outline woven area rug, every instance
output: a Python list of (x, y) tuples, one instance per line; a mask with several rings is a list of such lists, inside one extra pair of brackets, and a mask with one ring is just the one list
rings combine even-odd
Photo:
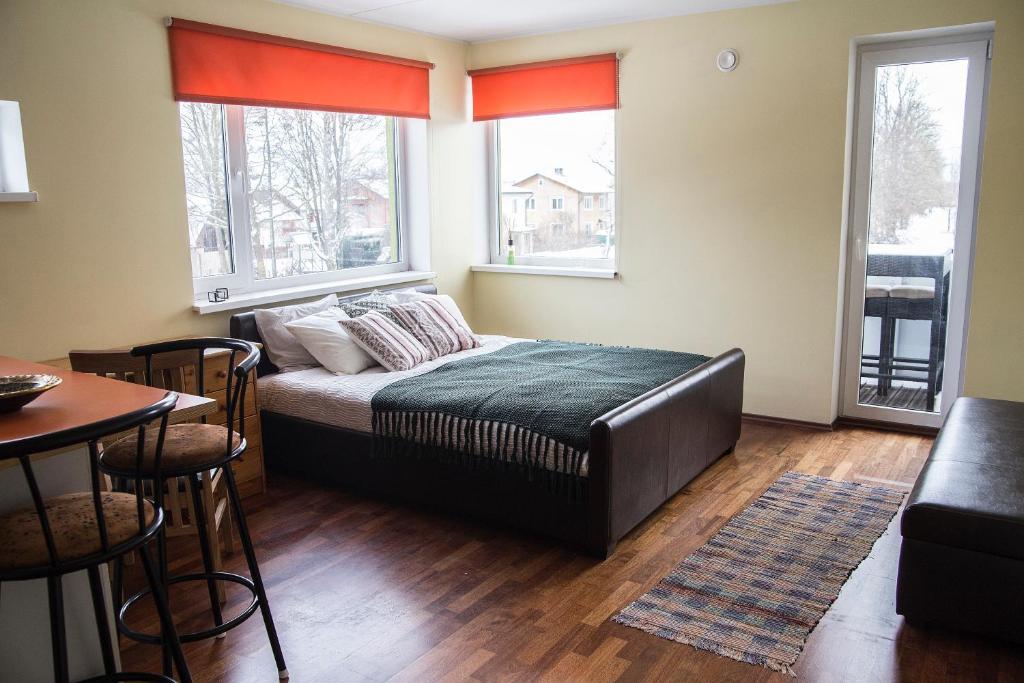
[(614, 617), (616, 622), (727, 657), (793, 675), (792, 667), (812, 630), (837, 597), (844, 583), (869, 552), (900, 506), (905, 493), (787, 471), (751, 505), (730, 520), (713, 538), (683, 561), (657, 585)]

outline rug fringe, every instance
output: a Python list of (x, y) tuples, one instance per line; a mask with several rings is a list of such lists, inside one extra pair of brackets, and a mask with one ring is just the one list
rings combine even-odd
[[(808, 638), (837, 599), (843, 587), (885, 533), (904, 500), (906, 492), (786, 471), (749, 505), (724, 523), (709, 540), (688, 556), (655, 586), (612, 618), (614, 622), (705, 651), (794, 676), (793, 666), (805, 647)], [(751, 647), (752, 651), (734, 648), (722, 641), (729, 638), (712, 632), (717, 623), (753, 636), (773, 634), (757, 624), (767, 615), (778, 621), (790, 621), (786, 647), (781, 636), (777, 647)], [(805, 595), (787, 611), (773, 612), (758, 605), (779, 603), (780, 596), (763, 587), (754, 588), (751, 578), (779, 571), (779, 559), (802, 570), (776, 578), (775, 586), (790, 579), (802, 581)], [(709, 586), (701, 582), (703, 565), (710, 565), (709, 571), (731, 557), (734, 561), (722, 582)], [(839, 517), (837, 530), (824, 529), (820, 513), (832, 506)], [(835, 554), (835, 544), (840, 537), (830, 533), (848, 527), (857, 531), (842, 535), (844, 553)], [(708, 631), (696, 636), (683, 632), (681, 623), (687, 621)], [(703, 596), (704, 602), (693, 606), (675, 596), (695, 594)], [(795, 650), (790, 662), (771, 657), (767, 652), (786, 655)], [(770, 543), (760, 538), (764, 527), (771, 529)], [(741, 574), (746, 575), (735, 587), (726, 584)], [(808, 529), (822, 536), (816, 545)], [(797, 510), (797, 515), (781, 515), (781, 510)], [(699, 578), (694, 585), (686, 577), (691, 574)], [(728, 610), (744, 612), (738, 616), (728, 614)], [(807, 553), (797, 546), (807, 543)], [(665, 624), (666, 614), (675, 621)]]
[[(706, 637), (702, 637), (682, 635), (674, 635), (668, 639), (675, 642), (745, 663), (755, 665), (790, 676), (795, 678), (796, 674), (791, 664), (765, 656), (752, 654), (723, 645), (706, 642)], [(656, 636), (665, 637), (663, 628), (639, 619), (624, 616), (620, 614), (613, 617), (613, 621), (622, 625), (638, 629)]]

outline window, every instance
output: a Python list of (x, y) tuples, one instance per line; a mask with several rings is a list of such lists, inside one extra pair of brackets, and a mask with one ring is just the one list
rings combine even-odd
[[(606, 110), (500, 119), (493, 124), (496, 185), (501, 196), (495, 197), (497, 225), (492, 232), (492, 262), (507, 262), (506, 246), (511, 233), (517, 225), (507, 197), (512, 193), (532, 192), (524, 207), (532, 212), (529, 218), (541, 228), (531, 232), (529, 240), (516, 240), (516, 262), (525, 265), (543, 265), (615, 269), (615, 220), (613, 202), (609, 199), (615, 193), (615, 110)], [(591, 211), (584, 225), (580, 214), (582, 210)], [(536, 196), (541, 199), (541, 209), (537, 210)], [(596, 195), (599, 209), (594, 210)]]
[(181, 102), (180, 112), (188, 213), (188, 227), (193, 276), (197, 292), (224, 285), (243, 292), (407, 270), (399, 219), (398, 124), (394, 117), (263, 107), (235, 106)]
[(229, 223), (229, 207), (223, 118), (220, 106), (189, 103), (182, 105), (180, 111), (189, 240), (193, 278), (228, 275), (235, 273), (234, 251)]

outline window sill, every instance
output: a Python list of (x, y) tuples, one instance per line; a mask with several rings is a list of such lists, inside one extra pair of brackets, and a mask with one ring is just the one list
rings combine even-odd
[(401, 272), (299, 286), (231, 295), (228, 300), (219, 302), (195, 301), (192, 306), (192, 310), (200, 315), (251, 308), (264, 304), (274, 304), (293, 300), (389, 285), (433, 279), (437, 274), (429, 271), (403, 271)]
[(471, 271), (480, 272), (553, 276), (577, 277), (603, 279), (615, 279), (618, 275), (617, 271), (606, 269), (564, 266), (505, 265), (501, 264), (482, 264), (471, 266)]

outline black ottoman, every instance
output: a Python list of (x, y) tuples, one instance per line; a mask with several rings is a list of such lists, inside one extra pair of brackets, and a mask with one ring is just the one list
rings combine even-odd
[(902, 542), (898, 574), (896, 610), (912, 623), (935, 624), (1024, 643), (1024, 403), (962, 397), (955, 402), (911, 494), (901, 520)]
[(901, 520), (902, 537), (896, 593), (896, 611), (913, 624), (933, 624), (1024, 643), (1024, 403), (980, 398), (958, 398), (932, 448), (932, 452), (911, 493)]

